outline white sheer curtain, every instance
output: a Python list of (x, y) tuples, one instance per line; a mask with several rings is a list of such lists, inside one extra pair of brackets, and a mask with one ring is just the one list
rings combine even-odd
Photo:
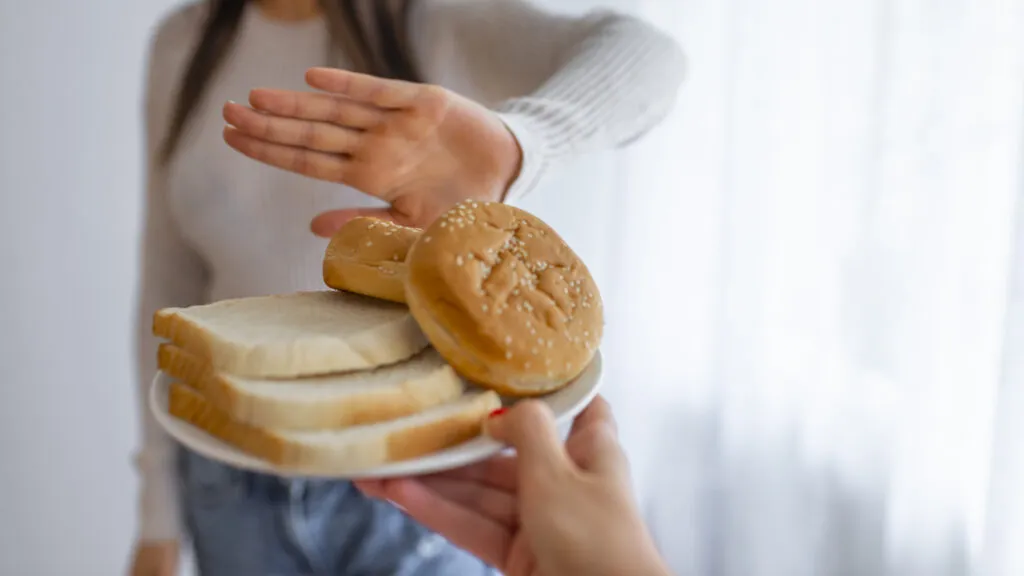
[(607, 393), (617, 407), (649, 522), (677, 573), (722, 576), (899, 575), (1024, 574), (1024, 458), (1019, 454), (1024, 440), (1024, 327), (1021, 304), (1009, 299), (1015, 207), (1022, 184), (1024, 117), (1024, 9), (1020, 0), (621, 0), (600, 2), (643, 15), (679, 37), (690, 57), (689, 78), (674, 117), (626, 156), (616, 173), (616, 234), (604, 264), (609, 317)]

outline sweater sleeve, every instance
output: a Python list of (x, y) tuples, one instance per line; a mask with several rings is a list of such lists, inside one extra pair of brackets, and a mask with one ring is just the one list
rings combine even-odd
[(412, 15), (411, 44), (426, 80), (445, 85), (444, 70), (451, 69), (454, 60), (475, 85), (463, 88), (480, 92), (516, 137), (524, 154), (521, 171), (506, 196), (511, 201), (533, 190), (557, 161), (573, 155), (625, 146), (647, 133), (671, 111), (684, 76), (685, 58), (678, 44), (669, 36), (635, 17), (608, 11), (593, 11), (582, 16), (568, 16), (543, 10), (527, 0), (420, 0)]
[(159, 308), (199, 303), (205, 292), (206, 276), (204, 263), (179, 232), (167, 202), (167, 177), (157, 160), (159, 146), (168, 125), (180, 70), (188, 54), (190, 37), (198, 26), (197, 5), (189, 5), (166, 18), (160, 25), (151, 42), (144, 99), (144, 112), (146, 155), (146, 194), (140, 269), (141, 275), (138, 288), (136, 318), (138, 408), (141, 421), (141, 445), (135, 456), (135, 465), (140, 477), (138, 538), (143, 541), (180, 539), (181, 531), (175, 460), (175, 443), (157, 424), (148, 407), (149, 387), (156, 370), (157, 341), (150, 331), (153, 314)]

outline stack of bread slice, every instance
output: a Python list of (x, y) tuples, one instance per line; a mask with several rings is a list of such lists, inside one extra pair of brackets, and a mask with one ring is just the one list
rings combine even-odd
[(484, 419), (506, 399), (541, 396), (564, 388), (588, 366), (600, 343), (604, 321), (600, 295), (587, 267), (553, 230), (530, 213), (499, 203), (461, 202), (423, 231), (372, 218), (355, 218), (333, 237), (322, 260), (325, 290), (237, 299), (190, 307), (159, 310), (154, 317), (153, 332), (167, 341), (159, 349), (159, 368), (174, 380), (168, 393), (170, 414), (286, 471), (337, 475), (425, 455), (479, 436)]
[(424, 455), (478, 436), (483, 419), (501, 404), (495, 392), (472, 390), (430, 346), (405, 306), (344, 292), (322, 291), (229, 300), (188, 308), (159, 310), (154, 319), (154, 332), (167, 340), (158, 350), (159, 368), (172, 379), (168, 399), (169, 413), (250, 454), (288, 471), (313, 474), (339, 474)]

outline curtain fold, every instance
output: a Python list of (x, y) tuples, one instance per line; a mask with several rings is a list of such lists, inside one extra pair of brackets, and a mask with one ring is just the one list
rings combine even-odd
[(1024, 401), (1021, 361), (1024, 351), (1019, 305), (1010, 295), (1013, 264), (1024, 256), (1012, 250), (1024, 154), (1024, 7), (1010, 0), (820, 2), (816, 0), (745, 0), (627, 1), (601, 3), (638, 13), (680, 38), (692, 67), (677, 110), (662, 126), (627, 154), (618, 167), (615, 223), (618, 238), (605, 267), (615, 271), (608, 289), (607, 394), (616, 406), (649, 523), (678, 574), (754, 576), (855, 575), (944, 576), (986, 572), (998, 576), (1024, 573), (1012, 543), (1024, 537), (1024, 500), (1018, 494), (1024, 459), (1011, 460), (1023, 441)]

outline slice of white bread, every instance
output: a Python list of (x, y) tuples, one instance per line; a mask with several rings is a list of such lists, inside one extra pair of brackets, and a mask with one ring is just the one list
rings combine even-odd
[(426, 338), (405, 306), (350, 293), (329, 290), (227, 300), (185, 308), (166, 308), (154, 314), (153, 333), (192, 353), (208, 360), (219, 371), (241, 376), (264, 378), (287, 378), (375, 368), (410, 358), (427, 347)]
[(372, 370), (286, 380), (270, 380), (241, 377), (219, 372), (206, 360), (171, 344), (159, 346), (158, 366), (164, 373), (198, 391), (212, 404), (239, 422), (269, 428), (296, 430), (312, 430), (334, 428), (384, 421), (414, 414), (430, 407), (454, 400), (464, 392), (465, 384), (432, 347), (406, 361)]
[(286, 470), (300, 474), (336, 474), (356, 471), (389, 463), (418, 457), (451, 447), (478, 436), (481, 432), (483, 422), (492, 411), (500, 407), (500, 399), (494, 391), (468, 393), (452, 402), (433, 407), (414, 415), (384, 422), (335, 430), (310, 432), (284, 431), (254, 426), (233, 420), (227, 413), (219, 409), (190, 387), (174, 381), (169, 389), (169, 411), (171, 415), (189, 423), (253, 456)]

